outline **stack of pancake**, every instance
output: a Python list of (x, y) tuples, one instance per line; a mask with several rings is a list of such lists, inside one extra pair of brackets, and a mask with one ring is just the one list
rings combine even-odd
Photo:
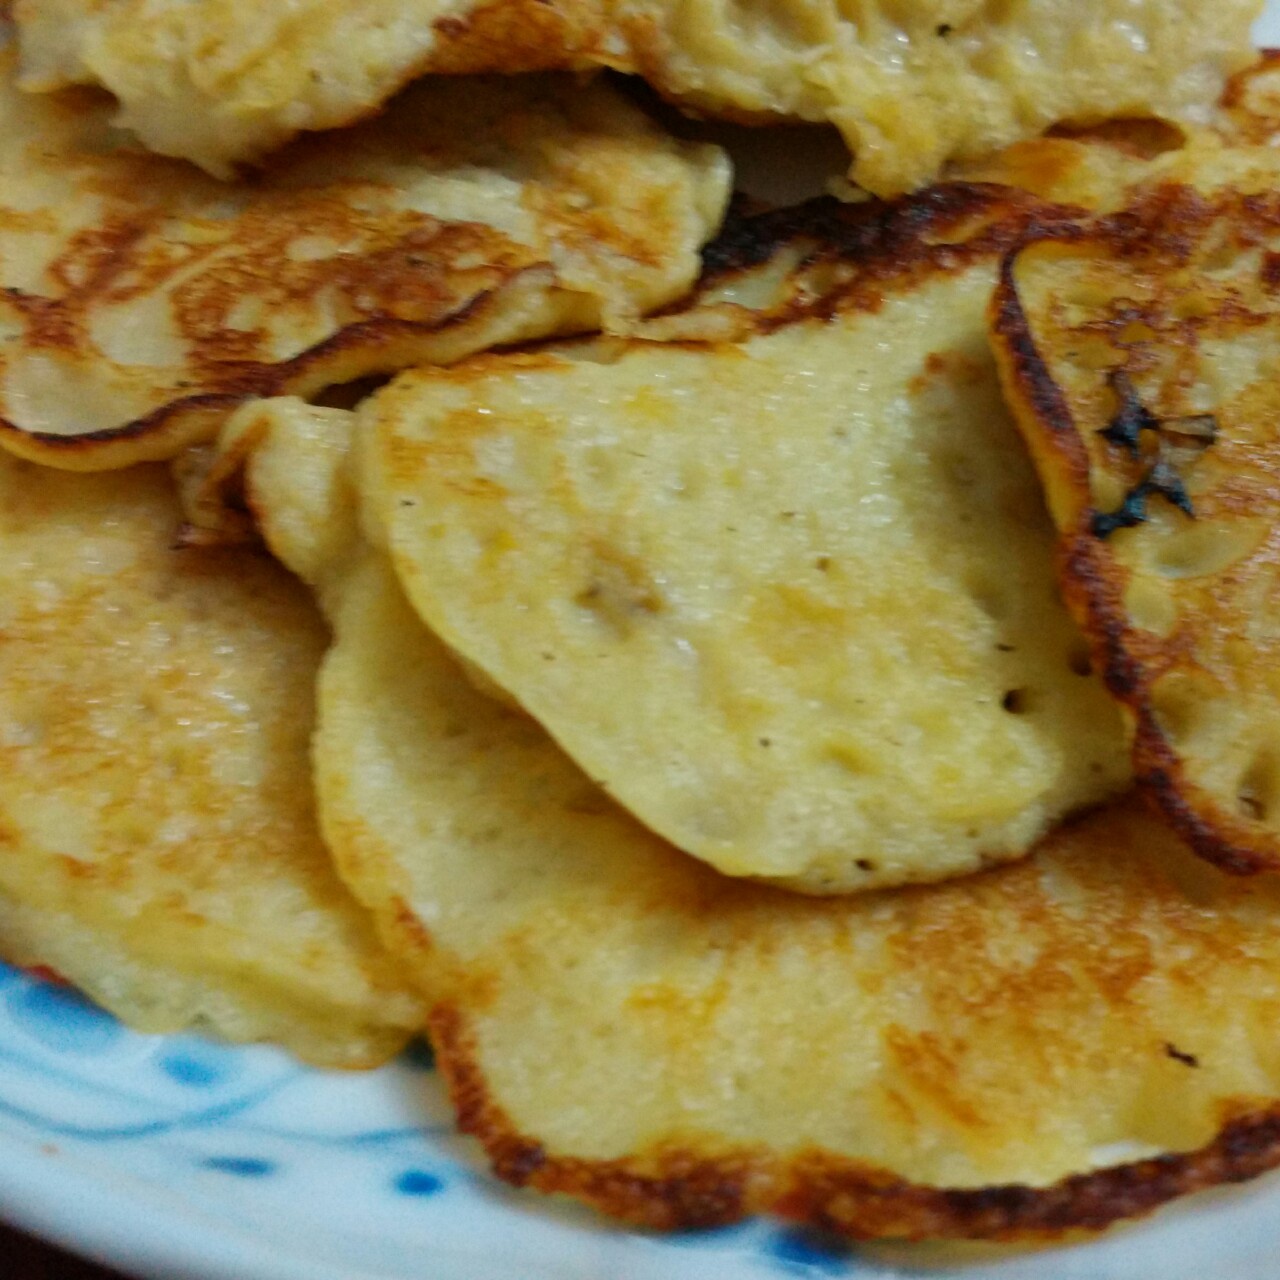
[[(168, 4), (147, 0), (15, 0), (0, 92), (0, 955), (62, 975), (134, 1026), (275, 1041), (322, 1066), (372, 1066), (429, 1033), (459, 1117), (506, 1181), (575, 1196), (631, 1223), (675, 1229), (770, 1211), (860, 1237), (1043, 1237), (1106, 1224), (1280, 1162), (1280, 609), (1280, 124), (1274, 67), (1248, 53), (1253, 4), (1098, 0), (804, 6), (616, 0), (576, 4)], [(841, 194), (779, 210), (730, 199), (730, 160), (617, 72), (704, 116), (833, 121), (854, 154)]]

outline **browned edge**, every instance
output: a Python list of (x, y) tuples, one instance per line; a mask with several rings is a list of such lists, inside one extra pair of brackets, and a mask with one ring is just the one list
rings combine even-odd
[[(1187, 799), (1200, 791), (1188, 777), (1184, 763), (1159, 724), (1151, 704), (1152, 684), (1143, 663), (1134, 657), (1140, 633), (1128, 621), (1116, 578), (1119, 565), (1091, 528), (1098, 512), (1085, 500), (1069, 526), (1060, 530), (1058, 557), (1060, 585), (1070, 609), (1085, 630), (1096, 663), (1111, 694), (1127, 709), (1134, 721), (1133, 759), (1136, 783), (1197, 855), (1233, 875), (1249, 875), (1280, 869), (1280, 849), (1260, 848), (1256, 836), (1223, 812), (1210, 822)], [(1015, 282), (1018, 260), (1027, 243), (1005, 256), (990, 313), (1001, 376), (1014, 417), (1034, 459), (1045, 448), (1067, 467), (1074, 492), (1089, 494), (1090, 462), (1078, 426), (1063, 392), (1054, 379), (1036, 343)], [(1081, 241), (1087, 234), (1082, 227), (1069, 235)]]
[(1121, 1221), (1146, 1215), (1175, 1198), (1214, 1186), (1249, 1180), (1280, 1164), (1280, 1105), (1225, 1112), (1218, 1136), (1197, 1150), (1160, 1156), (1080, 1174), (1043, 1187), (1014, 1184), (972, 1188), (938, 1188), (913, 1183), (877, 1167), (812, 1147), (783, 1157), (761, 1148), (725, 1144), (717, 1156), (665, 1144), (617, 1160), (556, 1156), (539, 1141), (521, 1133), (491, 1094), (480, 1063), (476, 1038), (462, 1011), (447, 1002), (436, 1006), (429, 1018), (430, 1036), (462, 1130), (480, 1141), (497, 1176), (514, 1186), (568, 1195), (634, 1226), (666, 1231), (718, 1227), (757, 1213), (770, 1213), (857, 1239), (1050, 1240), (1073, 1231), (1097, 1231)]
[[(115, 469), (108, 454), (97, 464), (96, 457), (104, 445), (121, 444), (154, 437), (154, 448), (130, 457), (129, 461), (163, 461), (189, 446), (210, 439), (227, 417), (246, 401), (285, 394), (315, 394), (335, 380), (325, 375), (324, 367), (344, 355), (355, 353), (360, 358), (336, 380), (343, 383), (399, 370), (401, 362), (379, 358), (379, 353), (404, 341), (420, 341), (484, 318), (521, 276), (546, 270), (541, 262), (519, 270), (499, 284), (476, 293), (444, 317), (428, 322), (378, 316), (347, 326), (286, 361), (275, 363), (251, 362), (237, 367), (220, 387), (170, 401), (145, 416), (115, 427), (70, 435), (31, 431), (0, 415), (0, 448), (26, 460), (74, 469), (78, 462), (96, 461), (93, 469)], [(314, 386), (308, 379), (318, 371), (320, 375)]]

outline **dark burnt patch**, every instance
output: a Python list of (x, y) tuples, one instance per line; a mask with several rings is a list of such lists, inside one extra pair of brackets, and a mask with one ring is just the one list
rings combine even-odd
[(1109, 512), (1093, 512), (1090, 527), (1094, 537), (1104, 540), (1120, 529), (1134, 527), (1145, 522), (1148, 517), (1148, 504), (1153, 497), (1162, 497), (1189, 517), (1195, 518), (1195, 511), (1182, 479), (1170, 461), (1164, 457), (1158, 457), (1139, 482), (1132, 487), (1116, 510)]
[(1028, 238), (1067, 233), (1083, 215), (1080, 209), (1045, 202), (1027, 193), (992, 184), (944, 183), (895, 201), (871, 200), (851, 205), (826, 196), (791, 208), (729, 218), (719, 237), (704, 248), (701, 293), (722, 284), (728, 276), (753, 270), (789, 247), (802, 251), (798, 271), (822, 263), (839, 263), (847, 269), (829, 296), (814, 298), (787, 315), (788, 320), (831, 311), (834, 307), (869, 309), (879, 305), (887, 292), (940, 273), (956, 273), (980, 259), (1003, 254)]

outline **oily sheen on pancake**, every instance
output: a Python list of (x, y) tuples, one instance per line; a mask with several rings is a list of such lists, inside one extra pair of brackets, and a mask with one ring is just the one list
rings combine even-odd
[(630, 1222), (668, 1229), (726, 1223), (751, 1212), (774, 1211), (860, 1237), (1041, 1236), (1103, 1226), (1199, 1188), (1254, 1175), (1280, 1160), (1280, 1041), (1272, 1033), (1280, 1000), (1275, 887), (1221, 878), (1130, 800), (1058, 832), (1023, 863), (945, 884), (822, 901), (723, 877), (675, 851), (618, 809), (526, 716), (486, 696), (416, 617), (384, 556), (361, 541), (344, 453), (357, 419), (290, 400), (245, 409), (228, 428), (228, 456), (245, 466), (244, 493), (273, 549), (317, 587), (336, 630), (321, 680), (316, 762), (323, 823), (341, 874), (377, 915), (389, 946), (432, 1004), (431, 1033), (464, 1129), (481, 1139), (498, 1174), (517, 1185), (570, 1194)]
[(1280, 869), (1280, 666), (1276, 566), (1280, 545), (1280, 399), (1275, 392), (1280, 319), (1275, 300), (1276, 264), (1280, 262), (1280, 204), (1273, 185), (1278, 163), (1270, 149), (1232, 157), (1242, 176), (1241, 185), (1209, 196), (1167, 184), (1121, 222), (1098, 224), (1065, 241), (1033, 244), (1008, 263), (995, 310), (997, 346), (1008, 392), (1040, 470), (1061, 535), (1063, 586), (1093, 645), (1110, 687), (1136, 723), (1135, 762), (1140, 783), (1196, 851), (1234, 872)]
[(105, 477), (79, 477), (0, 457), (0, 954), (21, 964), (50, 966), (130, 1024), (151, 1032), (203, 1027), (236, 1040), (277, 1040), (313, 1063), (370, 1066), (397, 1051), (422, 1014), (377, 941), (371, 924), (334, 874), (314, 819), (309, 756), (315, 677), (325, 633), (311, 603), (287, 574), (265, 557), (174, 550), (179, 515), (163, 471), (139, 468)]
[(333, 384), (422, 362), (451, 360), (494, 344), (621, 322), (683, 294), (698, 271), (698, 250), (719, 224), (728, 190), (728, 163), (715, 147), (676, 142), (606, 86), (580, 87), (562, 78), (437, 82), (415, 89), (374, 122), (336, 137), (306, 140), (284, 154), (260, 180), (222, 185), (186, 165), (141, 153), (109, 126), (110, 106), (88, 91), (39, 99), (16, 90), (11, 55), (0, 64), (0, 446), (34, 460), (73, 469), (102, 469), (173, 456), (194, 441), (211, 438), (226, 415), (247, 397), (288, 392), (309, 396)]
[(979, 155), (1063, 121), (1090, 121), (1123, 114), (1196, 118), (1216, 98), (1227, 75), (1250, 59), (1250, 26), (1261, 0), (1155, 0), (950, 0), (685, 0), (557, 0), (552, 5), (520, 0), (307, 0), (247, 10), (235, 0), (15, 0), (27, 87), (38, 90), (77, 81), (104, 85), (122, 101), (120, 120), (157, 151), (190, 158), (218, 173), (255, 159), (297, 132), (344, 125), (375, 110), (399, 87), (423, 72), (514, 71), (595, 64), (637, 72), (676, 102), (700, 113), (756, 121), (794, 118), (835, 123), (855, 152), (853, 179), (881, 195), (899, 193), (933, 180), (948, 160)]
[(1250, 1176), (1280, 1160), (1277, 899), (1274, 885), (1226, 879), (1189, 855), (1140, 805), (1126, 804), (1060, 831), (1022, 864), (939, 885), (823, 901), (724, 878), (675, 852), (624, 815), (526, 718), (481, 695), (415, 618), (386, 563), (373, 557), (330, 590), (338, 637), (322, 676), (318, 779), (325, 830), (347, 883), (379, 914), (387, 940), (433, 1004), (430, 1029), (464, 1129), (482, 1140), (497, 1173), (517, 1185), (570, 1194), (630, 1222), (666, 1229), (710, 1225), (769, 1210), (861, 1237), (1013, 1237), (1101, 1227), (1199, 1187)]
[[(751, 253), (753, 264), (710, 279), (701, 305), (655, 324), (683, 341), (595, 343), (408, 373), (362, 410), (364, 497), (414, 605), (441, 639), (538, 720), (595, 781), (658, 833), (722, 870), (823, 894), (943, 878), (1020, 856), (1065, 813), (1113, 794), (1128, 780), (1121, 722), (1084, 662), (1082, 641), (1057, 596), (1052, 564), (1053, 535), (1031, 467), (1002, 405), (985, 335), (985, 312), (1001, 250), (1053, 210), (1003, 191), (944, 187), (903, 205), (843, 209), (833, 203), (749, 222), (716, 254)], [(756, 310), (740, 303), (753, 290), (765, 294)]]

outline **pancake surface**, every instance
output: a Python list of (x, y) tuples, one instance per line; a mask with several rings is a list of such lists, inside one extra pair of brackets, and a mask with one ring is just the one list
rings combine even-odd
[[(409, 609), (386, 562), (370, 558), (330, 589), (338, 637), (323, 674), (317, 765), (324, 827), (344, 877), (378, 913), (388, 942), (434, 1004), (430, 1027), (465, 1130), (481, 1138), (500, 1177), (545, 1191), (566, 1192), (629, 1221), (666, 1229), (707, 1225), (770, 1209), (858, 1236), (1012, 1236), (1102, 1226), (1199, 1187), (1252, 1175), (1280, 1159), (1277, 911), (1275, 885), (1227, 880), (1191, 857), (1138, 806), (1102, 813), (1056, 835), (1027, 862), (943, 885), (823, 901), (726, 879), (680, 855), (622, 814), (528, 719), (479, 694)], [(1115, 1169), (1105, 1167), (1167, 1152), (1188, 1153)]]
[(604, 18), (601, 0), (489, 0), (298, 0), (261, 6), (249, 16), (241, 0), (203, 0), (196, 5), (159, 0), (20, 0), (12, 8), (20, 33), (25, 88), (43, 90), (78, 83), (102, 84), (122, 101), (120, 124), (133, 130), (154, 151), (190, 159), (225, 178), (239, 162), (256, 160), (297, 133), (345, 126), (371, 114), (410, 80), (427, 71), (505, 73), (565, 69), (585, 65), (604, 38)]
[(485, 4), (456, 0), (315, 0), (266, 7), (249, 22), (236, 0), (17, 0), (14, 9), (20, 32), (28, 87), (40, 89), (70, 82), (100, 83), (121, 98), (121, 120), (156, 150), (195, 159), (217, 173), (260, 156), (298, 131), (343, 125), (374, 110), (411, 77), (430, 71), (509, 71), (595, 64), (638, 72), (672, 99), (702, 113), (761, 121), (795, 118), (836, 123), (856, 154), (853, 179), (882, 196), (916, 188), (935, 178), (947, 160), (979, 155), (1060, 122), (1148, 114), (1183, 119), (1204, 115), (1228, 75), (1250, 59), (1250, 24), (1261, 8), (1259, 0), (1218, 0), (1210, 16), (1202, 0), (964, 0), (940, 6), (937, 0), (691, 0), (560, 0), (549, 6), (514, 0)]
[[(943, 878), (1022, 855), (1062, 814), (1115, 793), (1128, 779), (1119, 717), (1081, 663), (1082, 642), (1055, 592), (1051, 527), (1023, 447), (1001, 404), (984, 328), (1000, 250), (1052, 210), (1004, 192), (942, 187), (900, 207), (815, 205), (807, 214), (764, 217), (739, 230), (756, 264), (711, 280), (703, 306), (655, 322), (686, 341), (587, 344), (406, 373), (362, 409), (364, 497), (416, 608), (439, 637), (540, 721), (589, 775), (655, 831), (723, 870), (826, 893)], [(697, 344), (690, 335), (737, 326), (737, 335)], [(733, 303), (755, 289), (767, 295), (758, 311)]]
[(253, 396), (291, 392), (309, 396), (329, 385), (422, 362), (451, 360), (493, 344), (620, 322), (681, 295), (697, 275), (699, 248), (719, 224), (730, 183), (727, 162), (717, 148), (677, 142), (605, 86), (581, 87), (557, 77), (429, 83), (411, 91), (378, 120), (337, 137), (308, 139), (288, 151), (261, 180), (226, 186), (183, 164), (133, 150), (109, 124), (110, 107), (93, 93), (35, 98), (17, 91), (8, 55), (0, 61), (0, 445), (39, 462), (76, 469), (100, 469), (172, 456), (196, 440), (210, 438), (234, 406)]
[(1063, 587), (1090, 638), (1111, 690), (1136, 722), (1135, 763), (1139, 781), (1196, 851), (1232, 871), (1280, 870), (1280, 597), (1280, 395), (1276, 388), (1280, 325), (1275, 276), (1280, 257), (1280, 203), (1274, 191), (1275, 156), (1270, 150), (1233, 157), (1248, 183), (1207, 197), (1173, 185), (1153, 190), (1147, 209), (1064, 242), (1033, 243), (1008, 265), (995, 310), (997, 342), (1006, 387), (1039, 468), (1061, 536)]
[(431, 1033), (465, 1131), (480, 1137), (498, 1174), (516, 1185), (569, 1194), (625, 1220), (661, 1229), (707, 1226), (770, 1210), (860, 1237), (1034, 1237), (1103, 1226), (1204, 1186), (1251, 1177), (1280, 1161), (1280, 956), (1277, 883), (1228, 879), (1194, 857), (1132, 800), (1061, 829), (1021, 863), (940, 885), (823, 901), (723, 877), (677, 852), (626, 815), (526, 717), (485, 695), (415, 616), (386, 557), (361, 542), (344, 453), (358, 419), (280, 400), (241, 412), (226, 441), (232, 456), (250, 439), (244, 491), (274, 550), (319, 588), (337, 635), (322, 675), (316, 761), (323, 825), (342, 876), (377, 915), (387, 942), (432, 1005)]
[(1250, 27), (1261, 8), (1254, 0), (1219, 0), (1211, 15), (1199, 0), (1016, 0), (1012, 3), (972, 0), (942, 6), (934, 0), (788, 0), (700, 0), (676, 5), (662, 0), (621, 0), (618, 9), (636, 67), (665, 93), (707, 112), (828, 120), (841, 130), (855, 156), (851, 178), (882, 197), (917, 188), (936, 178), (948, 161), (970, 159), (1040, 132), (1057, 122), (1088, 122), (1125, 115), (1194, 119), (1216, 100), (1228, 75), (1252, 59)]
[(132, 1025), (153, 1032), (198, 1026), (237, 1040), (273, 1039), (313, 1062), (344, 1066), (374, 1065), (397, 1051), (422, 1015), (377, 941), (370, 921), (338, 881), (315, 825), (309, 754), (316, 672), (326, 635), (314, 608), (291, 578), (265, 557), (173, 550), (179, 519), (166, 476), (157, 468), (87, 478), (39, 468), (0, 455), (0, 954), (21, 964), (51, 966)]

